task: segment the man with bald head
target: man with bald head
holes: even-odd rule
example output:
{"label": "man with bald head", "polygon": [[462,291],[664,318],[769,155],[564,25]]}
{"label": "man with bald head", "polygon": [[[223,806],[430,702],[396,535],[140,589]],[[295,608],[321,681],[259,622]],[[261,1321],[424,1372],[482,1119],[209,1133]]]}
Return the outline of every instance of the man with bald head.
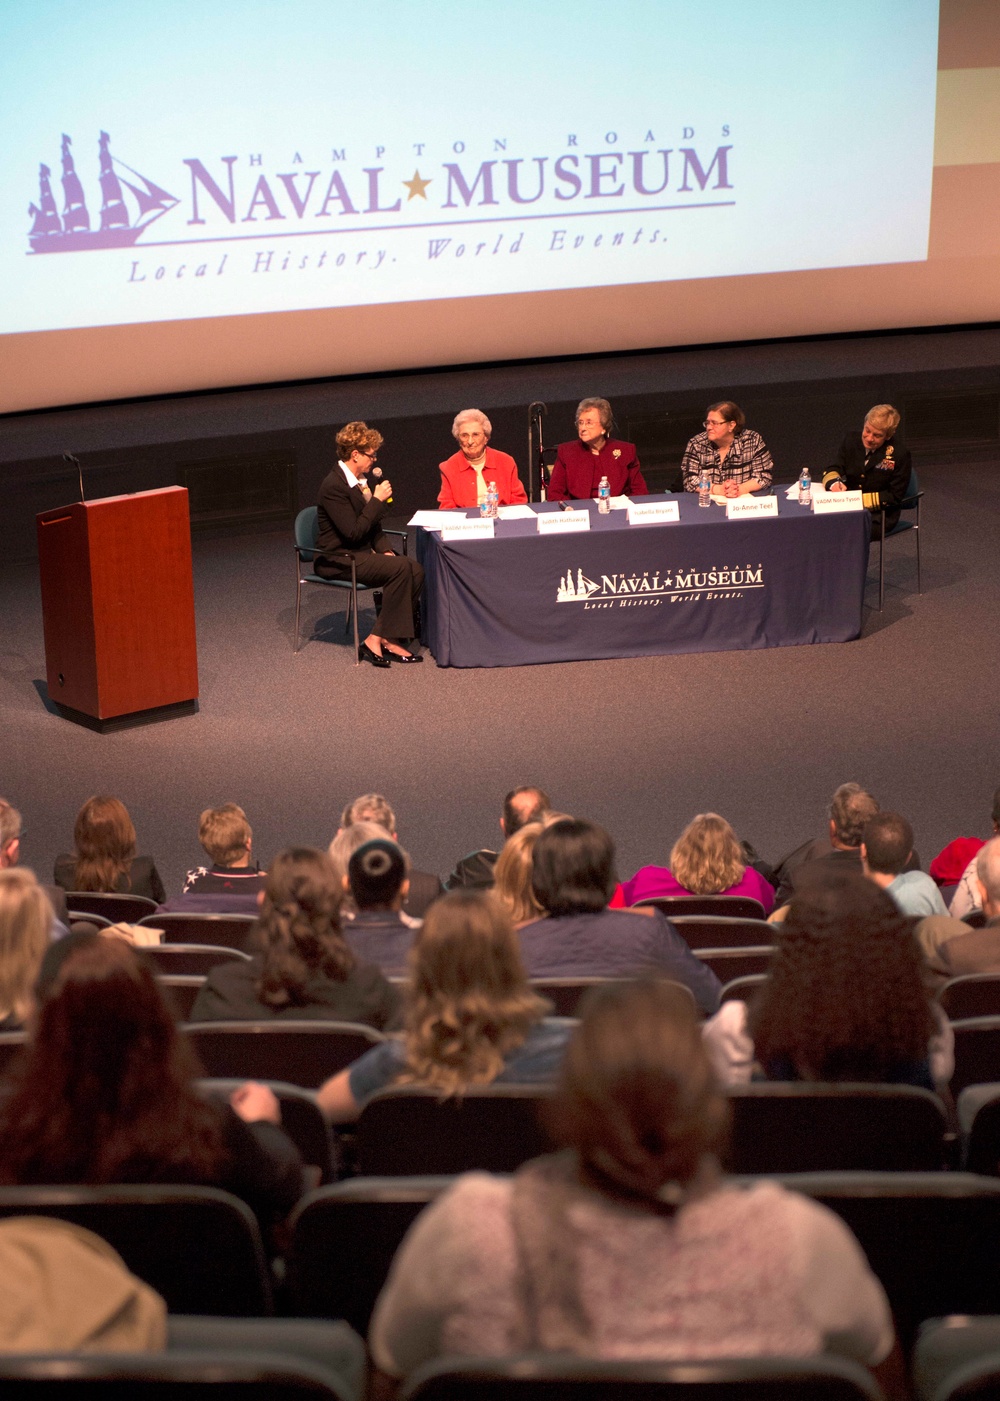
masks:
{"label": "man with bald head", "polygon": [[972,973],[1000,973],[1000,837],[995,837],[980,850],[977,860],[976,873],[983,911],[988,921],[982,929],[974,929],[950,940],[939,950],[938,957],[950,976]]}

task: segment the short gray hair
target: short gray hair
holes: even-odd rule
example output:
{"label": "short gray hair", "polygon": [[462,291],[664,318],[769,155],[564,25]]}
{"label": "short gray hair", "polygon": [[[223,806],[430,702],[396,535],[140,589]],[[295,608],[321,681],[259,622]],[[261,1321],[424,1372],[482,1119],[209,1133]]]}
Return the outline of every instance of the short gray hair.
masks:
{"label": "short gray hair", "polygon": [[995,837],[986,843],[979,852],[976,863],[976,874],[986,893],[986,897],[993,905],[1000,904],[1000,837]]}
{"label": "short gray hair", "polygon": [[609,401],[599,397],[588,397],[581,400],[575,412],[574,422],[578,422],[582,413],[587,410],[594,409],[598,411],[603,429],[607,432],[610,428],[613,420],[613,412]]}
{"label": "short gray hair", "polygon": [[856,782],[844,783],[835,791],[829,810],[829,814],[834,823],[837,837],[846,846],[855,848],[861,845],[864,828],[868,821],[880,811],[878,802]]}
{"label": "short gray hair", "polygon": [[473,408],[460,411],[454,419],[451,431],[454,438],[458,440],[461,425],[465,422],[472,421],[478,424],[482,429],[487,439],[491,437],[492,427],[490,420],[481,410]]}
{"label": "short gray hair", "polygon": [[7,800],[0,798],[0,851],[20,836],[22,828],[21,814]]}

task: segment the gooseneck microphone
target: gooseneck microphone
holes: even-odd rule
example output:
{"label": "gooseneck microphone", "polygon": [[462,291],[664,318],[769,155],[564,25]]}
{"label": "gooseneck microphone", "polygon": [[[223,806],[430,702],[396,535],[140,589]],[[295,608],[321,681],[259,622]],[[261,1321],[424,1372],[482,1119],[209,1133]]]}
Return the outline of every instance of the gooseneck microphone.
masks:
{"label": "gooseneck microphone", "polygon": [[80,502],[84,504],[85,500],[82,472],[82,467],[79,458],[73,454],[68,452],[62,452],[62,458],[67,462],[76,466],[78,472],[80,496]]}

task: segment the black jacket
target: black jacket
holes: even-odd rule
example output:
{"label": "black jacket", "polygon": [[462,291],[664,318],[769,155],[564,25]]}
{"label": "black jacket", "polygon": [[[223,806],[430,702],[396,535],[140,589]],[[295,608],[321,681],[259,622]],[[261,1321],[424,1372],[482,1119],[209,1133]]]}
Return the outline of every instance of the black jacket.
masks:
{"label": "black jacket", "polygon": [[886,531],[891,530],[899,518],[899,507],[906,494],[912,468],[910,452],[897,438],[890,438],[870,454],[866,454],[861,431],[847,433],[840,446],[836,464],[823,474],[823,484],[827,489],[835,482],[842,481],[849,490],[862,490],[865,507],[871,510],[886,509]]}

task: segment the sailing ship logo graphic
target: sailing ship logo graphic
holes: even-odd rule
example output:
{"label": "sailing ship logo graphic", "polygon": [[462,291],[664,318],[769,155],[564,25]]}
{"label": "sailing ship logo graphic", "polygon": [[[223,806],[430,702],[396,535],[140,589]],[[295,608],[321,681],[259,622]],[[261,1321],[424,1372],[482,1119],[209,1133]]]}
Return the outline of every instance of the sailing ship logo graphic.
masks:
{"label": "sailing ship logo graphic", "polygon": [[600,585],[582,574],[582,570],[578,568],[576,581],[574,583],[572,570],[568,570],[565,575],[561,576],[556,597],[556,602],[585,601],[600,589]]}
{"label": "sailing ship logo graphic", "polygon": [[[44,164],[39,167],[39,204],[31,203],[28,211],[34,220],[28,237],[33,253],[44,253],[127,247],[133,245],[147,226],[180,201],[110,153],[110,135],[102,130],[99,142],[101,201],[100,228],[92,230],[82,184],[75,170],[70,137],[63,133],[61,151],[64,206],[61,216],[52,192],[50,167]],[[128,179],[117,171],[126,171],[133,179]],[[132,193],[127,200],[122,186]]]}

